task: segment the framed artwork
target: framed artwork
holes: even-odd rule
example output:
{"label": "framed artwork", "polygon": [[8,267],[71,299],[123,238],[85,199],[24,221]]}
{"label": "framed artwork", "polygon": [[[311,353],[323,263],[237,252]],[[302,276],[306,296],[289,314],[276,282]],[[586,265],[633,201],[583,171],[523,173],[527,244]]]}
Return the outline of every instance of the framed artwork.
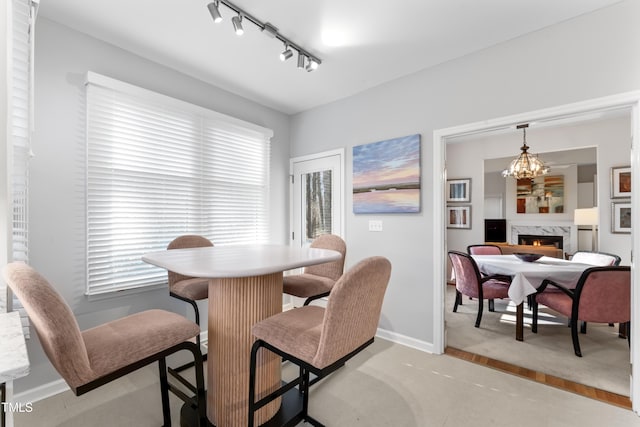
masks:
{"label": "framed artwork", "polygon": [[471,178],[466,178],[464,179],[453,179],[447,180],[446,197],[446,202],[471,202]]}
{"label": "framed artwork", "polygon": [[516,200],[516,212],[519,214],[547,214],[564,213],[564,175],[550,176],[545,175],[533,178],[517,179]]}
{"label": "framed artwork", "polygon": [[357,214],[380,213],[418,213],[420,209],[420,134],[406,136],[357,146],[353,146],[353,212]]}
{"label": "framed artwork", "polygon": [[471,229],[471,205],[463,205],[459,206],[447,206],[446,217],[447,224],[447,228],[456,229]]}
{"label": "framed artwork", "polygon": [[631,197],[631,171],[630,166],[626,166],[622,167],[611,167],[611,199],[622,198],[627,198]]}
{"label": "framed artwork", "polygon": [[631,233],[631,201],[620,201],[618,202],[612,202],[612,224],[611,233]]}

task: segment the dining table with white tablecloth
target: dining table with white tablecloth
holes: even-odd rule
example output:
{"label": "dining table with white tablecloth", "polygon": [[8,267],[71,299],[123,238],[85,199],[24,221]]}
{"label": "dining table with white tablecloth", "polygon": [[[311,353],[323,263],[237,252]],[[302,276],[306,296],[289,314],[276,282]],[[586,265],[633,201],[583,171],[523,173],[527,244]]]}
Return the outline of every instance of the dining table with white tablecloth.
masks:
{"label": "dining table with white tablecloth", "polygon": [[569,288],[574,288],[585,269],[595,266],[588,264],[581,263],[550,257],[544,256],[532,262],[523,261],[515,255],[472,255],[481,272],[488,275],[504,275],[512,278],[508,293],[511,300],[517,305],[516,328],[516,340],[523,341],[523,302],[531,295],[535,293],[545,279],[550,279]]}

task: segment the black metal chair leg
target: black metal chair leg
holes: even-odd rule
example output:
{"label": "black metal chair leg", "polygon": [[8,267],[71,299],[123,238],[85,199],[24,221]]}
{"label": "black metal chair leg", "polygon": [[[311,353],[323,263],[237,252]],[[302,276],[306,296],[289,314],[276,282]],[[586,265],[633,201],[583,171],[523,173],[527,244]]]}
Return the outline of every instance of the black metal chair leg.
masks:
{"label": "black metal chair leg", "polygon": [[168,394],[169,388],[167,376],[166,358],[162,358],[158,360],[160,383],[163,418],[163,427],[171,427],[171,421],[169,401],[169,396]]}
{"label": "black metal chair leg", "polygon": [[457,289],[456,292],[455,301],[454,303],[453,312],[457,312],[458,305],[461,305],[462,295]]}
{"label": "black metal chair leg", "polygon": [[581,326],[580,333],[585,334],[586,334],[587,330],[587,322],[583,321],[582,323],[581,321]]}
{"label": "black metal chair leg", "polygon": [[532,320],[532,328],[531,328],[533,333],[537,333],[538,315],[538,305],[534,298],[531,299]]}
{"label": "black metal chair leg", "polygon": [[489,303],[488,304],[490,313],[491,312],[495,312],[495,310],[494,299],[489,299]]}

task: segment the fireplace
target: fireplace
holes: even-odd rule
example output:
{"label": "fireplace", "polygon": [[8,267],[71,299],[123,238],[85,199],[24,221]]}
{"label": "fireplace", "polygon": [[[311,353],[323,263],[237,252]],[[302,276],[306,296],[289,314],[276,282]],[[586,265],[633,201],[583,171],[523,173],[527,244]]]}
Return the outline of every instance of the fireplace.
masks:
{"label": "fireplace", "polygon": [[559,249],[563,249],[563,236],[538,235],[518,234],[518,244],[524,245],[545,246],[554,246]]}

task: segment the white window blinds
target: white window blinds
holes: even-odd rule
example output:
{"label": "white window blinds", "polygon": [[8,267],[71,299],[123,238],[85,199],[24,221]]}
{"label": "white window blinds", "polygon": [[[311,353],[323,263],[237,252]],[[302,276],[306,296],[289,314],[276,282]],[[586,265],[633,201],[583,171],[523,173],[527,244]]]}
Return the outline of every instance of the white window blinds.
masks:
{"label": "white window blinds", "polygon": [[[10,183],[11,188],[12,248],[11,257],[13,261],[29,262],[28,240],[28,200],[30,144],[33,123],[33,104],[32,100],[33,76],[33,50],[35,17],[38,2],[26,0],[12,0],[12,10],[11,64],[10,73],[11,77],[10,96],[10,122],[11,154]],[[18,299],[14,296],[12,300],[13,309],[20,311],[25,333],[29,338],[28,318]]]}
{"label": "white window blinds", "polygon": [[93,73],[87,74],[87,224],[88,276],[87,294],[93,295],[166,284],[166,272],[140,261],[143,254],[153,251],[164,250],[169,242],[181,234],[198,234],[207,237],[217,245],[268,242],[268,204],[269,198],[270,130]]}

